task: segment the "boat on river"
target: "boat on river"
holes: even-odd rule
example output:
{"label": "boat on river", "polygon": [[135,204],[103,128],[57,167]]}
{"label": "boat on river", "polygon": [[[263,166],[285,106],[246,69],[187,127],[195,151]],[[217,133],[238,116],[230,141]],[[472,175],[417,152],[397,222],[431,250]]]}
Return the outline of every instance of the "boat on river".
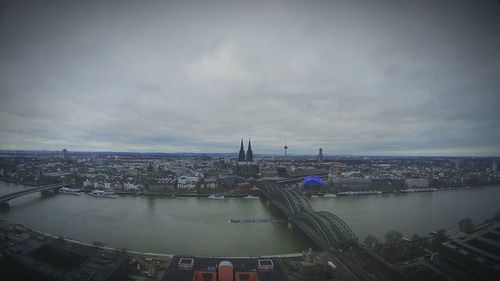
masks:
{"label": "boat on river", "polygon": [[95,197],[112,198],[117,198],[118,196],[117,194],[111,191],[95,190],[94,190],[88,194]]}
{"label": "boat on river", "polygon": [[234,223],[269,223],[278,222],[282,222],[285,220],[271,219],[230,219],[229,222]]}
{"label": "boat on river", "polygon": [[435,188],[410,188],[408,189],[401,190],[398,192],[403,193],[407,193],[424,192],[433,192],[438,190]]}
{"label": "boat on river", "polygon": [[83,191],[80,189],[72,188],[62,187],[57,191],[60,193],[72,195],[83,195]]}
{"label": "boat on river", "polygon": [[376,190],[370,190],[368,191],[355,191],[356,195],[378,195],[382,194],[382,191]]}
{"label": "boat on river", "polygon": [[368,191],[353,191],[339,192],[338,195],[343,196],[350,196],[367,195],[378,195],[382,194],[382,191],[376,190],[370,190]]}
{"label": "boat on river", "polygon": [[328,194],[324,194],[323,197],[326,198],[335,198],[338,196],[336,194],[330,193],[326,193]]}
{"label": "boat on river", "polygon": [[344,192],[338,192],[338,195],[341,196],[355,196],[358,194],[355,192],[351,191],[348,191]]}
{"label": "boat on river", "polygon": [[246,199],[260,199],[260,197],[256,196],[248,195],[244,197],[241,198]]}
{"label": "boat on river", "polygon": [[213,194],[209,196],[208,199],[217,200],[223,200],[225,199],[224,195],[218,194]]}

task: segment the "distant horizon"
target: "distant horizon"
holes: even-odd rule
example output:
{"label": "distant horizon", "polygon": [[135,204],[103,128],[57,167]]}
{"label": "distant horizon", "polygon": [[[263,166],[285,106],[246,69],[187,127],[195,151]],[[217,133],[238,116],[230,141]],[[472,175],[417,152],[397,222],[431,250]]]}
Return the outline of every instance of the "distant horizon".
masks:
{"label": "distant horizon", "polygon": [[[483,155],[485,156],[477,155],[399,155],[355,154],[330,154],[323,152],[323,157],[370,157],[374,158],[378,157],[387,158],[395,158],[399,157],[404,158],[473,158],[500,158],[500,155]],[[238,152],[190,152],[186,151],[180,152],[171,152],[149,151],[110,151],[101,150],[103,151],[80,150],[67,150],[68,154],[75,153],[94,153],[111,154],[115,153],[120,154],[174,154],[179,155],[183,154],[190,155],[234,155],[237,159]],[[0,149],[0,153],[29,152],[61,153],[63,149],[59,150],[12,150]],[[254,152],[254,156],[271,156],[284,157],[284,153],[258,153]],[[311,157],[315,157],[319,154],[304,154],[298,153],[296,154],[287,152],[287,157],[302,157],[306,156]]]}
{"label": "distant horizon", "polygon": [[391,155],[479,157],[500,155],[500,80],[497,75],[500,71],[500,5],[499,1],[437,0],[281,1],[256,0],[248,1],[214,0],[210,1],[172,0],[165,1],[95,0],[61,2],[53,0],[0,1],[0,148],[11,150],[58,150],[66,146],[71,151],[200,152],[226,153],[239,150],[240,138],[252,140],[255,152],[280,155],[285,142],[289,147],[289,155],[315,155],[320,147],[329,155]]}

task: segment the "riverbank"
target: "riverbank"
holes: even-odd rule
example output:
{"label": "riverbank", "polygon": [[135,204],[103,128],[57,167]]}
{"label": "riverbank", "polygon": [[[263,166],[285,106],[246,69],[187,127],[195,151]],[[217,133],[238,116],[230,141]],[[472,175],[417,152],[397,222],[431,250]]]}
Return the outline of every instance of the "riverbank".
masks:
{"label": "riverbank", "polygon": [[[368,190],[373,192],[368,192],[365,190],[353,189],[334,193],[340,197],[360,196],[391,194],[419,193],[421,192],[434,192],[452,190],[470,189],[479,188],[485,186],[500,186],[500,183],[483,183],[485,184],[467,185],[462,185],[437,188],[430,187],[425,189],[414,188],[413,191],[408,192],[409,189],[379,190]],[[137,191],[114,190],[112,191],[120,195],[143,196],[154,196],[171,198],[178,197],[196,197],[201,198],[210,196],[215,193],[182,192],[177,192],[173,191],[169,192],[154,192],[145,190]],[[38,187],[43,185],[37,185],[1,178],[0,177],[0,182],[8,183],[30,187]],[[235,193],[221,192],[219,193],[229,198],[239,198],[251,195],[257,195],[261,196],[261,194]],[[322,192],[309,192],[302,189],[306,197],[319,196],[321,197],[328,193]]]}
{"label": "riverbank", "polygon": [[[4,221],[0,221],[0,250],[6,249],[15,244],[30,238],[40,241],[48,242],[54,240],[61,241],[68,244],[72,247],[85,247],[99,250],[103,250],[118,255],[125,255],[128,259],[128,280],[159,280],[169,264],[174,255],[168,255],[156,253],[147,253],[94,245],[71,239],[66,238],[34,230],[20,224],[11,223]],[[15,273],[1,272],[2,275]]]}
{"label": "riverbank", "polygon": [[[396,194],[396,195],[403,194],[421,193],[428,192],[433,192],[446,191],[457,190],[478,189],[482,187],[496,186],[500,186],[500,184],[496,183],[490,183],[492,184],[470,185],[465,185],[457,186],[442,188],[411,188],[407,189],[385,190],[360,190],[356,189],[339,192],[335,194],[340,197],[359,196],[379,195]],[[323,196],[329,193],[321,192],[309,192],[304,195],[309,197],[314,196]]]}
{"label": "riverbank", "polygon": [[[187,193],[179,193],[173,192],[169,193],[155,192],[148,192],[140,191],[142,192],[128,191],[113,191],[117,194],[123,195],[146,196],[155,196],[171,198],[180,197],[198,197],[205,198],[213,194],[210,194]],[[239,198],[244,197],[250,195],[245,193],[239,194],[230,194],[220,193],[226,197],[233,198]]]}
{"label": "riverbank", "polygon": [[[17,238],[11,238],[11,242],[15,243],[26,238],[23,234],[28,235],[40,235],[54,239],[63,240],[67,242],[85,246],[97,248],[109,251],[131,254],[132,255],[140,255],[151,258],[171,258],[178,254],[170,254],[154,253],[135,251],[122,248],[107,247],[103,244],[99,242],[95,242],[92,244],[65,237],[31,229],[21,224],[0,220],[0,233],[11,235],[15,232]],[[229,258],[248,258],[269,257],[292,258],[302,257],[302,253],[291,253],[287,254],[271,255],[258,256],[260,255],[252,256],[226,256]],[[0,238],[0,249],[5,245],[5,241]],[[195,255],[199,257],[213,257],[209,255],[205,256]]]}
{"label": "riverbank", "polygon": [[[341,279],[349,281],[360,280],[352,275],[352,270],[356,270],[359,277],[364,281],[368,277],[376,277],[380,280],[407,280],[396,269],[382,261],[377,262],[375,269],[373,265],[367,266],[367,262],[372,262],[371,254],[363,251],[359,247],[347,252],[306,251],[301,253],[282,255],[274,255],[234,257],[230,256],[186,256],[170,255],[132,251],[85,243],[78,241],[33,230],[19,224],[13,224],[0,220],[0,249],[6,255],[0,256],[0,276],[8,276],[11,281],[25,274],[8,265],[12,258],[12,253],[16,253],[16,259],[22,259],[22,255],[31,255],[29,251],[23,254],[16,251],[17,249],[35,244],[39,247],[63,248],[75,255],[85,252],[90,255],[88,260],[92,259],[91,256],[106,256],[109,260],[126,259],[126,278],[133,281],[174,280],[171,276],[176,276],[176,280],[192,280],[180,277],[185,276],[177,265],[181,257],[207,264],[208,263],[218,264],[221,260],[231,260],[235,262],[244,262],[246,265],[238,265],[237,268],[248,268],[255,264],[255,268],[249,271],[261,275],[279,277],[270,280],[321,280],[336,276]],[[257,265],[257,261],[272,260],[274,265],[269,268],[261,268]],[[41,259],[42,264],[36,264],[37,270],[41,266],[52,266],[50,262]],[[22,264],[25,270],[35,265],[29,264]],[[68,275],[76,272],[67,271]],[[331,264],[335,263],[333,270]],[[110,266],[108,270],[113,270]]]}
{"label": "riverbank", "polygon": [[[161,280],[165,272],[175,255],[171,254],[152,253],[135,251],[119,248],[107,247],[97,241],[92,244],[87,243],[76,240],[31,229],[23,225],[0,220],[0,251],[10,247],[20,242],[30,238],[46,242],[54,240],[60,241],[78,247],[82,246],[94,249],[106,251],[118,255],[125,255],[128,259],[129,273],[128,280]],[[257,256],[223,256],[228,259],[237,258],[255,259],[260,258],[301,259],[303,253],[290,253],[292,254]],[[214,258],[214,256],[190,256],[198,258]],[[7,273],[1,271],[6,269],[0,269],[1,274]],[[0,263],[2,262],[0,256]]]}

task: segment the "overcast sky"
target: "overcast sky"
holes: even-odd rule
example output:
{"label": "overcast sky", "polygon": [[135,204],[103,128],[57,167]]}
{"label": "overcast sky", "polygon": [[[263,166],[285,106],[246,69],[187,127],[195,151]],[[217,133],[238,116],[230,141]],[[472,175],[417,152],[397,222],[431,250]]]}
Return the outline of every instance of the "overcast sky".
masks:
{"label": "overcast sky", "polygon": [[251,138],[255,153],[282,153],[284,142],[288,143],[290,154],[315,154],[321,146],[326,154],[500,156],[500,2],[496,0],[466,0],[308,1],[110,1],[0,0],[0,149],[121,151],[190,152],[237,152],[241,138]]}

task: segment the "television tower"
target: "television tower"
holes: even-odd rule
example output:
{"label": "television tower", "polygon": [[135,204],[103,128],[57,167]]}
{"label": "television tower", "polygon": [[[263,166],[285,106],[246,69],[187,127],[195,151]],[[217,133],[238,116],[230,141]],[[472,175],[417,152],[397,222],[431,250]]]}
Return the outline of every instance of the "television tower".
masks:
{"label": "television tower", "polygon": [[287,151],[288,147],[286,141],[285,142],[284,150],[285,156],[285,160],[287,156]]}

